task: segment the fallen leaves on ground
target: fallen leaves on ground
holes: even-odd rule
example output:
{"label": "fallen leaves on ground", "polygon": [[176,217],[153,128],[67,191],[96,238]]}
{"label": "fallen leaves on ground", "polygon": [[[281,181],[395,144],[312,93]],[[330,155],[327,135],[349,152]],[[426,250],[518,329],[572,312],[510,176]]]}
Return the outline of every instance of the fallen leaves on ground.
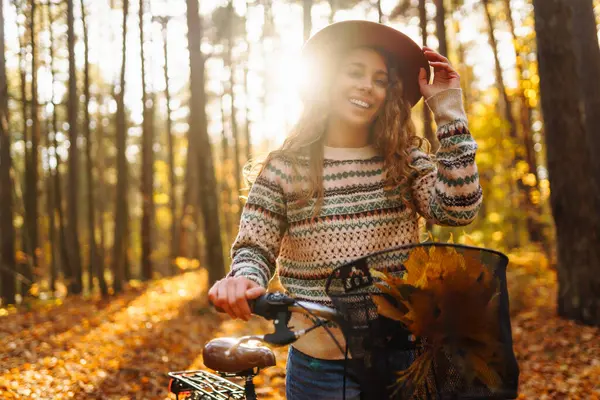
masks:
{"label": "fallen leaves on ground", "polygon": [[[191,272],[176,277],[163,279],[109,299],[86,300],[76,297],[66,298],[63,304],[39,308],[34,311],[14,313],[0,318],[0,346],[3,350],[0,359],[0,396],[1,400],[18,399],[169,399],[167,371],[201,367],[201,354],[204,343],[213,337],[225,334],[237,334],[241,326],[240,321],[228,321],[225,316],[211,311],[206,300],[206,274],[202,272]],[[243,329],[258,330],[265,327],[265,322],[255,319]]]}
{"label": "fallen leaves on ground", "polygon": [[511,305],[512,324],[514,347],[520,369],[519,399],[539,399],[600,400],[600,328],[585,326],[558,317],[556,304],[557,282],[556,273],[542,254],[534,251],[522,251],[510,255],[510,262],[507,273]]}
{"label": "fallen leaves on ground", "polygon": [[[166,372],[202,368],[201,354],[204,343],[214,337],[243,335],[270,331],[270,324],[256,317],[247,323],[228,319],[225,315],[214,313],[208,306],[206,299],[206,274],[199,270],[153,282],[106,300],[69,297],[61,303],[0,316],[0,396],[1,400],[20,399],[105,399],[112,400],[141,399],[158,400],[175,399],[167,393],[168,380]],[[515,347],[521,370],[520,399],[600,399],[600,329],[583,326],[558,318],[555,311],[555,298],[546,295],[544,302],[522,301],[523,308],[512,316]],[[277,365],[264,371],[255,380],[260,398],[268,400],[284,399],[286,348],[276,349]],[[527,283],[540,286],[527,293],[556,293],[555,279],[534,280]]]}

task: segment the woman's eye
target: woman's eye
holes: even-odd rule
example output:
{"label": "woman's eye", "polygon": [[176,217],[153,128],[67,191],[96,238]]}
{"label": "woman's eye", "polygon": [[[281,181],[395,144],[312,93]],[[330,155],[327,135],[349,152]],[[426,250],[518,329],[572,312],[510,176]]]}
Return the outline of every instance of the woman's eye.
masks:
{"label": "woman's eye", "polygon": [[376,84],[381,87],[386,87],[388,85],[388,81],[387,80],[379,79],[380,80],[376,80]]}
{"label": "woman's eye", "polygon": [[357,70],[349,70],[348,73],[349,76],[353,78],[357,78],[362,76],[362,75],[361,71]]}

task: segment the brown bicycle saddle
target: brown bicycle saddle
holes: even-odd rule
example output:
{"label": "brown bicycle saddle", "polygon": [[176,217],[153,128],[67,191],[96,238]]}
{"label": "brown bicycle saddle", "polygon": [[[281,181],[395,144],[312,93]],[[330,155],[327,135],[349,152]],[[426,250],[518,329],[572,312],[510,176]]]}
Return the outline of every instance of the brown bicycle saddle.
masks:
{"label": "brown bicycle saddle", "polygon": [[250,369],[257,368],[263,369],[272,366],[276,364],[275,356],[271,349],[265,346],[256,346],[246,343],[238,346],[227,355],[227,351],[231,349],[233,345],[240,340],[236,338],[217,338],[206,343],[203,349],[203,360],[206,367],[219,372],[230,373],[239,373]]}

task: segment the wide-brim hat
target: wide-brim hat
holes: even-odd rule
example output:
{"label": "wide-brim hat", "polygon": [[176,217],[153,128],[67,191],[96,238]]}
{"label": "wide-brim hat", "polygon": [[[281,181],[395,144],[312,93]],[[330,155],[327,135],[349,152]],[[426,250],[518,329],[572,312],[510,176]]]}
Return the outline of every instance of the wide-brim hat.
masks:
{"label": "wide-brim hat", "polygon": [[312,36],[305,44],[302,50],[302,59],[306,62],[312,63],[315,67],[330,65],[332,57],[337,57],[345,51],[358,47],[373,47],[383,50],[391,58],[398,69],[399,75],[403,82],[404,94],[405,99],[413,106],[423,97],[420,91],[418,79],[420,68],[425,68],[428,78],[430,74],[429,64],[420,46],[409,37],[396,29],[379,23],[361,20],[350,20],[336,23],[329,25]]}

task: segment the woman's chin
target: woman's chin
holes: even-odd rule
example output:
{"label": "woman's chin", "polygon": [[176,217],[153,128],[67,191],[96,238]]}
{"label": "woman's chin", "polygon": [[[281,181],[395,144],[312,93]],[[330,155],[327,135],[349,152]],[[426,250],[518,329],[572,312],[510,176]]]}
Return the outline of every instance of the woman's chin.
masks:
{"label": "woman's chin", "polygon": [[361,115],[351,114],[353,115],[346,115],[344,119],[347,125],[348,125],[354,128],[367,128],[371,125],[372,119],[367,116]]}

